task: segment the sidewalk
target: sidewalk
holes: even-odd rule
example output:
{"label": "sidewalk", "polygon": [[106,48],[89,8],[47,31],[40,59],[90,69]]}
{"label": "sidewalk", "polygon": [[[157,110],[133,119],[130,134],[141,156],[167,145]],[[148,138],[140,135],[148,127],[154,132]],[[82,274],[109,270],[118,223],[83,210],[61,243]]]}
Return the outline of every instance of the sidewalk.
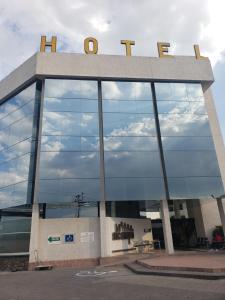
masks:
{"label": "sidewalk", "polygon": [[152,269],[156,269],[161,270],[165,269],[178,270],[188,271],[211,272],[225,272],[225,254],[221,254],[216,252],[192,252],[188,254],[186,253],[178,253],[173,255],[167,256],[169,255],[164,255],[143,260],[139,259],[138,262],[142,265]]}
{"label": "sidewalk", "polygon": [[137,259],[136,262],[126,264],[126,266],[134,272],[139,274],[150,275],[170,276],[181,277],[197,278],[206,279],[225,279],[225,253],[223,252],[208,251],[208,252],[191,251],[189,252],[176,252],[172,255],[168,255],[163,253],[144,259]]}

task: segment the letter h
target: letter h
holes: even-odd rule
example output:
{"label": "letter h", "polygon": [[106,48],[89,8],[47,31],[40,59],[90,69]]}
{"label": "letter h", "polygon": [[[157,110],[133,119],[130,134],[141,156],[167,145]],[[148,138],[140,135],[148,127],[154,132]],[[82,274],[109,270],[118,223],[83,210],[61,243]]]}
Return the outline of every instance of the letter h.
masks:
{"label": "letter h", "polygon": [[45,52],[46,47],[51,47],[51,52],[56,52],[57,37],[56,36],[52,36],[52,38],[50,42],[47,42],[46,40],[46,36],[41,36],[40,52]]}

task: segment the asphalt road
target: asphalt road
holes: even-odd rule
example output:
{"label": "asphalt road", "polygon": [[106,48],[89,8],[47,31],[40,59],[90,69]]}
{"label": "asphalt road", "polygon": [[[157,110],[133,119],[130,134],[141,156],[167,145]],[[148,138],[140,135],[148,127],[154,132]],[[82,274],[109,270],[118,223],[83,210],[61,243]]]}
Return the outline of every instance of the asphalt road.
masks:
{"label": "asphalt road", "polygon": [[184,300],[188,299],[195,300],[225,300],[225,280],[220,280],[214,281],[193,279],[175,278],[153,276],[137,275],[122,267],[112,267],[108,268],[100,268],[83,271],[72,269],[60,269],[49,271],[23,272],[9,273],[0,273],[0,300],[80,300],[109,300],[113,299],[118,300],[140,300],[144,299],[153,300],[177,300]]}

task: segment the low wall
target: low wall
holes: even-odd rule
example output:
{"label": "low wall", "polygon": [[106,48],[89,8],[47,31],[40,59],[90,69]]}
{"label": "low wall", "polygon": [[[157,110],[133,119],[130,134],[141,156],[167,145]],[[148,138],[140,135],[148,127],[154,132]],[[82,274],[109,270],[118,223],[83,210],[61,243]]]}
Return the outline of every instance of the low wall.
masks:
{"label": "low wall", "polygon": [[[152,228],[150,219],[145,219],[123,218],[106,218],[106,226],[108,234],[107,235],[107,250],[108,256],[122,255],[123,253],[132,252],[133,242],[136,241],[143,241],[145,240],[152,241]],[[115,232],[116,226],[117,225],[121,223],[121,222],[125,222],[126,224],[131,225],[134,231],[134,238],[130,240],[130,244],[128,239],[122,240],[113,240],[112,237],[113,232]],[[136,252],[136,250],[133,251],[134,252]]]}
{"label": "low wall", "polygon": [[[38,241],[36,247],[30,244],[30,263],[52,262],[53,265],[58,261],[70,261],[70,265],[79,264],[78,260],[87,259],[97,259],[100,255],[100,237],[99,218],[69,218],[67,219],[39,219],[39,223],[36,227],[36,232],[32,232],[33,235],[38,234]],[[66,241],[64,237],[73,235],[73,241]]]}
{"label": "low wall", "polygon": [[0,259],[0,271],[23,271],[28,269],[29,256],[28,255],[18,256],[14,255],[16,256],[1,256]]}
{"label": "low wall", "polygon": [[[54,266],[71,267],[85,267],[98,265],[101,254],[100,227],[100,218],[76,218],[54,219],[41,219],[37,218],[33,215],[31,234],[29,267],[32,269],[38,264],[50,264]],[[104,219],[105,225],[105,237],[107,252],[106,257],[125,254],[131,251],[136,252],[133,246],[133,241],[152,240],[151,223],[150,219],[114,218],[107,217]],[[130,239],[113,239],[113,233],[115,232],[116,228],[122,222],[127,224],[125,225],[132,227],[133,233],[133,237]]]}

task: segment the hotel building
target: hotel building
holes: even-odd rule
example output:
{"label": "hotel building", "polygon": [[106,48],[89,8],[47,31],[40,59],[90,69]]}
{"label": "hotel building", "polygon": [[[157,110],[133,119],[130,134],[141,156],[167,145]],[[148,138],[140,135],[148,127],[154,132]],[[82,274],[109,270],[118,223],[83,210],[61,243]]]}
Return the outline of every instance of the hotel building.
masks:
{"label": "hotel building", "polygon": [[135,252],[143,242],[158,246],[155,241],[160,239],[160,246],[166,248],[167,253],[173,253],[174,249],[195,247],[199,237],[206,237],[211,240],[214,227],[225,223],[223,202],[225,175],[224,147],[210,88],[214,80],[209,60],[186,56],[162,58],[39,52],[30,58],[0,82],[0,257],[26,257],[31,269],[39,263],[66,266],[97,265],[100,259]]}

